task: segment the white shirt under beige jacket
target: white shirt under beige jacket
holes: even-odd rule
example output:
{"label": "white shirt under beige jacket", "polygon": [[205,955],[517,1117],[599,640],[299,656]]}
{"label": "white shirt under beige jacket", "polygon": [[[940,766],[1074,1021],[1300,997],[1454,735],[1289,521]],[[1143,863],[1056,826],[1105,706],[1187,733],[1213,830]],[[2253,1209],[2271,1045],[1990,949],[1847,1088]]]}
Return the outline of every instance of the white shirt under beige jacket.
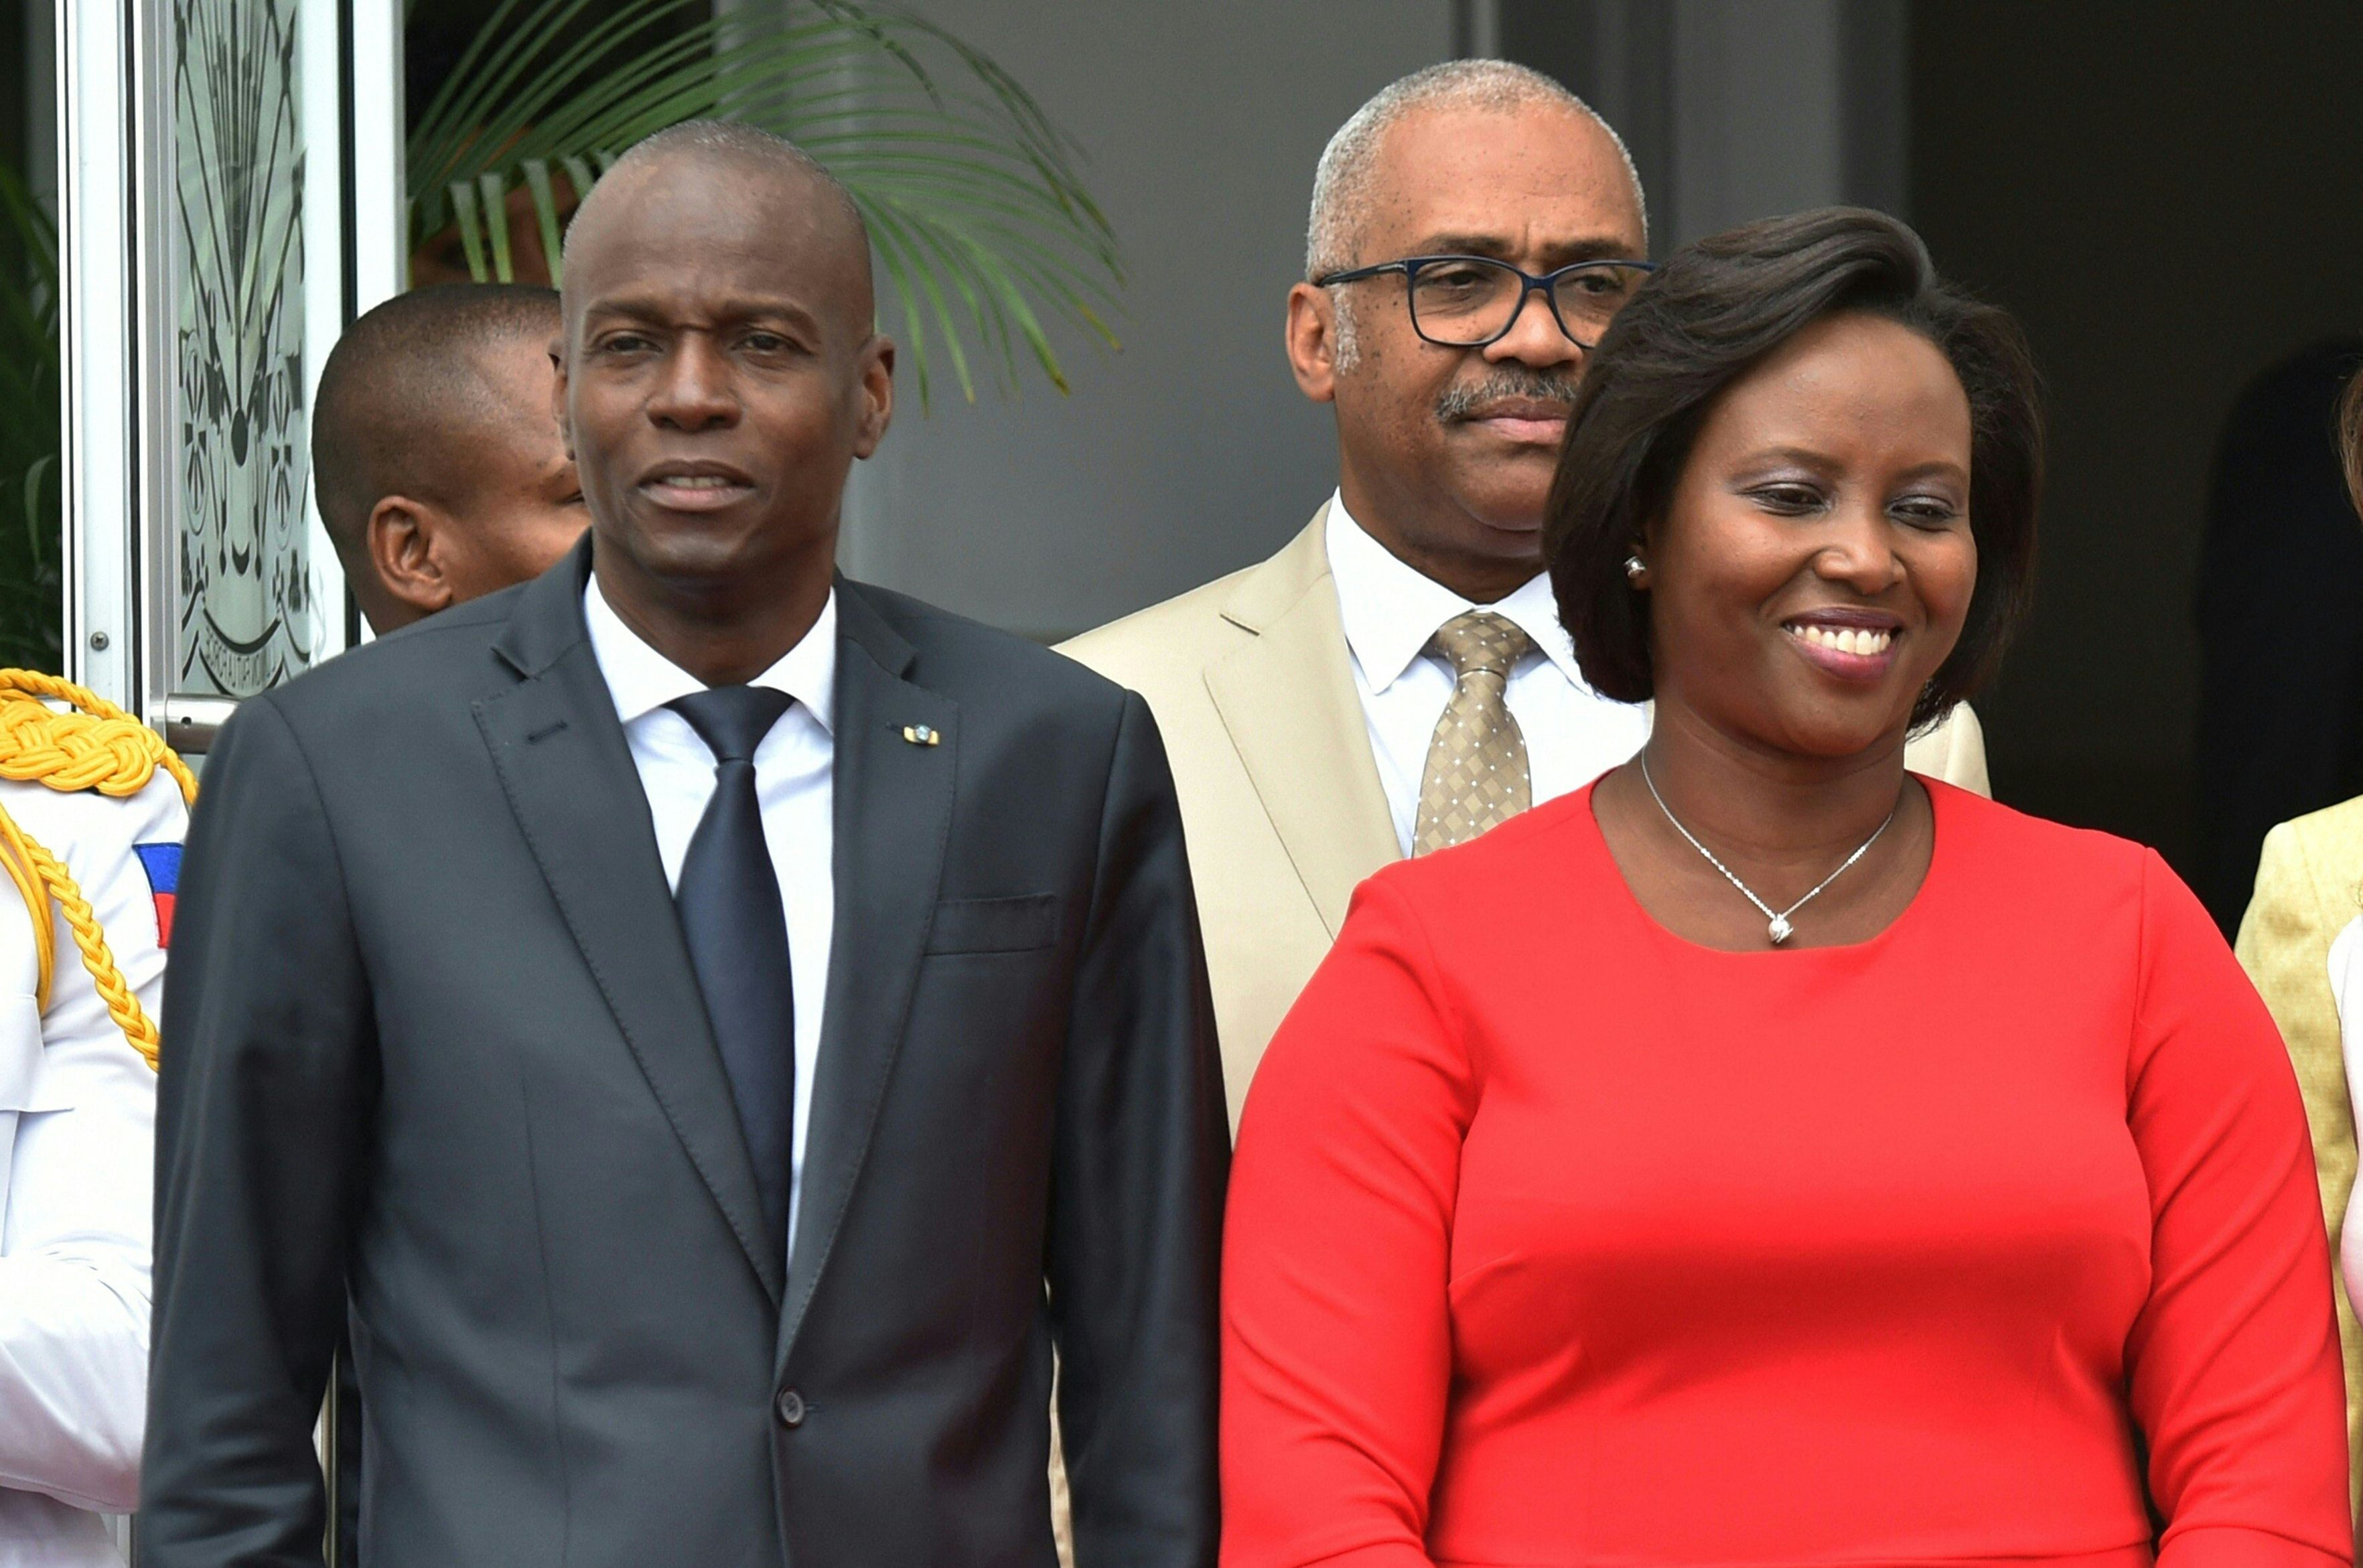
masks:
{"label": "white shirt under beige jacket", "polygon": [[[1447,667],[1420,651],[1441,622],[1471,606],[1398,561],[1354,525],[1333,498],[1292,541],[1270,560],[1076,639],[1061,651],[1146,697],[1159,724],[1175,775],[1203,925],[1233,1122],[1267,1042],[1341,927],[1354,886],[1405,852],[1427,740],[1452,689]],[[1536,804],[1578,787],[1633,754],[1648,732],[1647,709],[1608,702],[1584,686],[1540,578],[1494,607],[1522,625],[1539,650],[1514,674],[1505,698],[1526,740]],[[1965,706],[1906,751],[1913,769],[1986,794],[1984,745],[1975,717]]]}
{"label": "white shirt under beige jacket", "polygon": [[1648,737],[1649,708],[1603,698],[1584,683],[1547,576],[1539,573],[1499,602],[1481,606],[1403,562],[1359,526],[1337,496],[1328,507],[1325,545],[1369,739],[1402,855],[1411,853],[1423,775],[1434,732],[1457,683],[1451,667],[1429,647],[1437,629],[1461,614],[1480,607],[1504,617],[1524,631],[1535,647],[1510,673],[1503,700],[1525,741],[1533,806],[1574,790],[1631,757]]}

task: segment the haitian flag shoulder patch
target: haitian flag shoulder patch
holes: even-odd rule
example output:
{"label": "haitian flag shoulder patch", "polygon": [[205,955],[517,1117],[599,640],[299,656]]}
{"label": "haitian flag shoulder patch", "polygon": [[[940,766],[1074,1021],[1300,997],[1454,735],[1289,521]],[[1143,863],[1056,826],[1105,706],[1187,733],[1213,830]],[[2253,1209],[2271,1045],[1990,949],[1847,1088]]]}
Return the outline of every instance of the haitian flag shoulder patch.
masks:
{"label": "haitian flag shoulder patch", "polygon": [[134,851],[145,872],[155,905],[160,947],[169,948],[177,893],[177,884],[183,846],[176,842],[135,844]]}

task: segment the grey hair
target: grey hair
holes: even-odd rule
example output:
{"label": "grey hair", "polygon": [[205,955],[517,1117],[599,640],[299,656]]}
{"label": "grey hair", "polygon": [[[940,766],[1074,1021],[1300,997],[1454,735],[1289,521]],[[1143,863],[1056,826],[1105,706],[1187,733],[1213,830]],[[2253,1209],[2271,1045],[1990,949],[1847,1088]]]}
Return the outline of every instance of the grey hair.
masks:
{"label": "grey hair", "polygon": [[[1623,139],[1596,111],[1554,79],[1528,67],[1500,59],[1459,59],[1425,67],[1385,86],[1358,109],[1329,139],[1316,167],[1309,215],[1305,264],[1307,280],[1352,266],[1358,221],[1376,175],[1380,146],[1387,130],[1412,112],[1437,108],[1473,108],[1504,111],[1537,106],[1557,106],[1585,117],[1605,133],[1622,159],[1647,236],[1647,210],[1636,166]],[[1341,292],[1335,304],[1337,326],[1335,357],[1338,369],[1351,368],[1357,352],[1355,321],[1349,302]]]}

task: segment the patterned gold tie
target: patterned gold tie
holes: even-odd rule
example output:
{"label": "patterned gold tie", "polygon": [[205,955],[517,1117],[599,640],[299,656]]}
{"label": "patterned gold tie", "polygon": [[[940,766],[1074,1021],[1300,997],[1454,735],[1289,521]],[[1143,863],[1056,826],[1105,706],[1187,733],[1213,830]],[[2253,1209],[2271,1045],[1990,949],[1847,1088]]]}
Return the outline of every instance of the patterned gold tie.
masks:
{"label": "patterned gold tie", "polygon": [[1524,736],[1505,703],[1506,685],[1514,667],[1533,647],[1525,633],[1503,617],[1486,611],[1468,611],[1443,625],[1429,644],[1454,666],[1457,684],[1433,735],[1424,770],[1414,843],[1414,856],[1466,841],[1529,806],[1531,785]]}

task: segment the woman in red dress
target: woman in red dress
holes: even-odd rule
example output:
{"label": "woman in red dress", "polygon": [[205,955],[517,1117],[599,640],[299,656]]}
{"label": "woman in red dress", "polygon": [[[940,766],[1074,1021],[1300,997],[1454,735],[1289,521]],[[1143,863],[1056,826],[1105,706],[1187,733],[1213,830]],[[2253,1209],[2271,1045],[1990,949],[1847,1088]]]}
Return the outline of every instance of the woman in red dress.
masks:
{"label": "woman in red dress", "polygon": [[2297,1089],[2270,1021],[2201,906],[2152,851],[2029,817],[1904,772],[1905,734],[1970,694],[1992,667],[2026,597],[2041,460],[2033,375],[2014,326],[1936,281],[1916,236],[1883,216],[1835,208],[1748,227],[1687,249],[1627,307],[1585,374],[1547,525],[1556,592],[1588,678],[1609,696],[1658,704],[1647,750],[1590,787],[1364,884],[1338,943],[1270,1047],[1244,1110],[1226,1236],[1223,1464],[1226,1568],[1592,1565],[1649,1568],[2068,1562],[2096,1568],[2342,1568],[2352,1560],[2331,1273]]}

